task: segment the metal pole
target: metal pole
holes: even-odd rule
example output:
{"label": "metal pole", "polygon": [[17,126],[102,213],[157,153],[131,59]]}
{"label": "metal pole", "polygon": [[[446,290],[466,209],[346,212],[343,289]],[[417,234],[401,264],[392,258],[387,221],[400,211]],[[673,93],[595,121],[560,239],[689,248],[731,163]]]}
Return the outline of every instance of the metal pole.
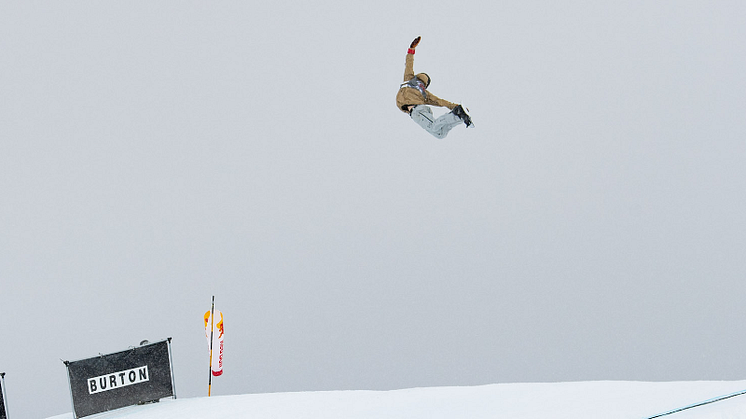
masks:
{"label": "metal pole", "polygon": [[74,419],[77,419],[78,417],[76,410],[75,400],[74,397],[72,387],[72,383],[70,375],[69,367],[70,361],[66,361],[62,360],[65,365],[67,370],[67,375],[69,386],[71,403],[72,407],[72,411]]}
{"label": "metal pole", "polygon": [[212,396],[211,395],[212,370],[213,346],[214,322],[214,294],[212,297],[211,315],[210,332],[210,367],[209,376],[208,393],[208,397]]}
{"label": "metal pole", "polygon": [[8,407],[7,396],[5,390],[5,385],[4,380],[5,372],[0,372],[0,394],[2,401],[3,405],[0,408],[2,408],[5,416],[6,418],[10,418],[9,410]]}
{"label": "metal pole", "polygon": [[170,337],[168,338],[167,339],[167,345],[168,349],[170,366],[171,378],[171,382],[173,395],[173,399],[177,399],[176,390],[174,373],[173,362],[173,357],[172,353],[171,342],[172,338]]}

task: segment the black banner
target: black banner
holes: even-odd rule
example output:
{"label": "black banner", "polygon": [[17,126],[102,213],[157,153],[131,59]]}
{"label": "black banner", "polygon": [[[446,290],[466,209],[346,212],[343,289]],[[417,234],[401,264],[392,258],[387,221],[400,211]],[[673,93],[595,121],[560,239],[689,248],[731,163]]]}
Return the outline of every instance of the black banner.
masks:
{"label": "black banner", "polygon": [[132,348],[121,352],[65,363],[67,367],[74,413],[75,418],[79,418],[127,406],[156,401],[162,398],[175,396],[170,351],[170,339],[163,341]]}
{"label": "black banner", "polygon": [[5,390],[4,377],[5,373],[0,373],[0,419],[8,419],[7,412]]}

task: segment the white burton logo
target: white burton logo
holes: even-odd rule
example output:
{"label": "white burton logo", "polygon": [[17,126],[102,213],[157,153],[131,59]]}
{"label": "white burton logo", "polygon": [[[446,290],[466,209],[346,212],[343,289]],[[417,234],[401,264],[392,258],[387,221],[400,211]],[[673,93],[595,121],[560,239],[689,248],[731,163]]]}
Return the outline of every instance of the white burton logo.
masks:
{"label": "white burton logo", "polygon": [[118,388],[149,381],[148,367],[146,366],[134,368],[129,370],[122,371],[100,376],[88,379],[88,386],[89,394],[94,394],[115,389]]}

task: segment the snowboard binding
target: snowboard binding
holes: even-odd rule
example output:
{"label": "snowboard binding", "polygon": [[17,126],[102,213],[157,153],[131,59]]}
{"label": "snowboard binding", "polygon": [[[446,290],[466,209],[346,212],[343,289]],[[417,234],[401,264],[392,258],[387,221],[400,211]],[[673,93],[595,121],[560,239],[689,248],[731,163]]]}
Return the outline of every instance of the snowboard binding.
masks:
{"label": "snowboard binding", "polygon": [[464,108],[459,103],[452,111],[455,115],[459,117],[465,124],[467,128],[475,126],[474,125],[470,116],[467,114],[468,108]]}

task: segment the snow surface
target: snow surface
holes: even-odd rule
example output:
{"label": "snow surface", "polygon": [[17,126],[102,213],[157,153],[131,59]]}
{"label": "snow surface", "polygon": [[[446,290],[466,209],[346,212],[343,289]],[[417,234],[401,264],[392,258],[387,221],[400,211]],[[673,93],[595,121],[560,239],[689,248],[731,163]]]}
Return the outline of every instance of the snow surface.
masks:
{"label": "snow surface", "polygon": [[[461,418],[563,419],[568,418],[633,418],[644,419],[679,408],[746,389],[746,381],[667,382],[663,383],[611,381],[586,382],[501,384],[466,387],[442,387],[420,388],[386,391],[337,391],[255,394],[182,399],[165,399],[158,403],[141,406],[134,406],[93,416],[97,419],[155,419],[240,418],[309,419],[426,418],[430,419]],[[666,418],[683,419],[687,418],[746,419],[746,396],[741,396],[672,414]],[[72,419],[72,413],[67,413],[49,419]]]}

